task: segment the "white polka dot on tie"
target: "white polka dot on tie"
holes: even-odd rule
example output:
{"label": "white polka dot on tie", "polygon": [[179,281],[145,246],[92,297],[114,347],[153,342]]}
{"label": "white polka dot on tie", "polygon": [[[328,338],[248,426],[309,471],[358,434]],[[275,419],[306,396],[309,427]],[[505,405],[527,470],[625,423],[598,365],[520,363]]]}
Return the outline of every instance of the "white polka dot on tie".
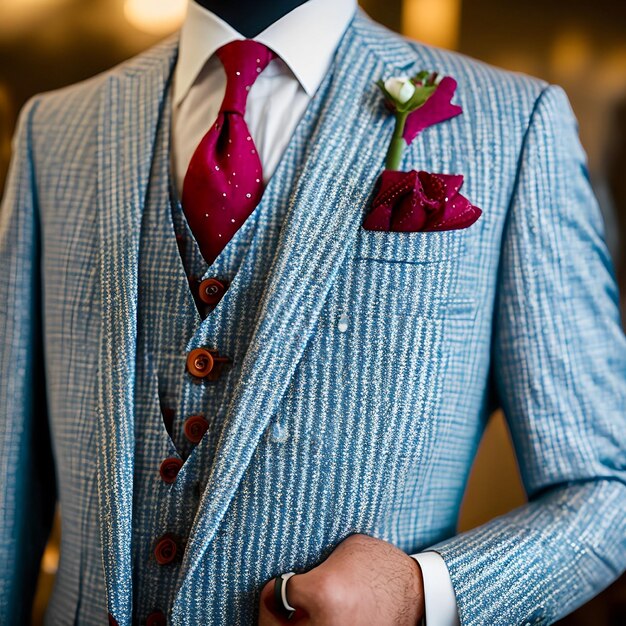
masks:
{"label": "white polka dot on tie", "polygon": [[235,223],[236,220],[233,218],[231,218],[231,222],[234,223]]}
{"label": "white polka dot on tie", "polygon": [[247,141],[251,141],[251,136],[248,136],[247,139]]}
{"label": "white polka dot on tie", "polygon": [[208,213],[205,213],[205,217],[208,218],[209,217]]}
{"label": "white polka dot on tie", "polygon": [[220,169],[218,165],[215,165],[215,170],[218,171],[220,170],[218,169]]}
{"label": "white polka dot on tie", "polygon": [[257,178],[256,181],[258,183],[260,183],[261,182],[259,178]]}
{"label": "white polka dot on tie", "polygon": [[238,71],[236,71],[236,75],[239,76],[240,76],[240,72]]}
{"label": "white polka dot on tie", "polygon": [[223,196],[226,197],[227,196],[226,192],[223,192]]}
{"label": "white polka dot on tie", "polygon": [[258,72],[256,73],[260,73],[262,71],[260,67],[258,67],[256,71]]}
{"label": "white polka dot on tie", "polygon": [[258,58],[257,57],[256,62],[260,64],[261,60]]}
{"label": "white polka dot on tie", "polygon": [[251,151],[252,154],[255,154],[256,152],[253,148]]}
{"label": "white polka dot on tie", "polygon": [[247,198],[251,198],[251,194],[249,193],[247,193],[246,196]]}

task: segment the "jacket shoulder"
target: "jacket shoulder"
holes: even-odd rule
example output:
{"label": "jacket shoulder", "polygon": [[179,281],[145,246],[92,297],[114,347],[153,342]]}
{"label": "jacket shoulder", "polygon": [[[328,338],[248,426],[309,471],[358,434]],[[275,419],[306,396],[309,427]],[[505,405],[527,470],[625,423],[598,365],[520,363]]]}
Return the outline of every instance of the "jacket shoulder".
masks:
{"label": "jacket shoulder", "polygon": [[126,74],[141,73],[156,61],[160,62],[171,54],[178,43],[179,31],[143,51],[105,70],[83,80],[58,88],[37,93],[28,100],[23,108],[33,106],[36,110],[33,121],[34,128],[44,126],[48,127],[61,125],[66,128],[72,124],[72,120],[77,122],[95,114],[101,93],[106,87],[110,81]]}
{"label": "jacket shoulder", "polygon": [[524,108],[529,114],[534,104],[541,94],[549,85],[545,80],[519,72],[504,69],[462,53],[425,44],[393,31],[369,17],[364,11],[359,10],[355,19],[355,28],[365,45],[385,60],[394,62],[407,73],[429,70],[453,77],[457,81],[459,93],[470,93],[477,104],[493,108],[496,104],[504,114],[507,109]]}

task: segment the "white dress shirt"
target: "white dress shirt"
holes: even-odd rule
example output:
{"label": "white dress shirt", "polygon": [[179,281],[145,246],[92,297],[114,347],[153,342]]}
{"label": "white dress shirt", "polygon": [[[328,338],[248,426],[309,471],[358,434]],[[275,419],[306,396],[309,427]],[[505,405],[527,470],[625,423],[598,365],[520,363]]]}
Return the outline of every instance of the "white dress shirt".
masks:
{"label": "white dress shirt", "polygon": [[[254,39],[272,49],[278,55],[257,78],[249,92],[244,118],[252,136],[263,167],[264,183],[268,181],[275,169],[303,113],[326,73],[340,39],[355,11],[357,0],[310,0],[268,27]],[[216,15],[190,0],[186,18],[181,30],[178,61],[174,73],[172,120],[172,154],[176,183],[180,197],[185,173],[195,148],[216,118],[225,92],[226,76],[221,63],[214,53],[218,48],[233,40],[246,38]]]}
{"label": "white dress shirt", "polygon": [[[250,90],[244,117],[254,141],[263,167],[264,183],[268,181],[279,162],[297,124],[329,68],[336,48],[356,9],[357,0],[309,0],[268,27],[253,39],[269,47],[278,55],[257,78]],[[193,153],[203,136],[216,119],[226,89],[226,76],[220,61],[214,53],[222,45],[245,37],[216,15],[190,0],[186,18],[181,29],[178,59],[173,78],[172,137],[171,165],[180,199],[185,174]],[[459,622],[455,596],[445,561],[436,551],[411,555],[419,564],[424,580],[425,618],[426,626],[457,626]]]}

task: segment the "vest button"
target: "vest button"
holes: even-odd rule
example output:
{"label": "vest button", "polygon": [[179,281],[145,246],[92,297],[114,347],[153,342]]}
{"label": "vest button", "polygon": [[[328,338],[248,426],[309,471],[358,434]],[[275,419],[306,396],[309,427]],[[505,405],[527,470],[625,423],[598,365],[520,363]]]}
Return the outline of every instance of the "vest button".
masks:
{"label": "vest button", "polygon": [[230,363],[230,358],[224,356],[220,356],[218,350],[211,350],[203,348],[195,348],[188,353],[186,363],[187,369],[191,375],[197,378],[212,380],[217,380],[220,375],[222,366],[226,363]]}
{"label": "vest button", "polygon": [[177,545],[171,534],[167,533],[161,537],[154,548],[154,555],[157,562],[161,565],[165,565],[170,563],[175,559],[177,551]]}
{"label": "vest button", "polygon": [[191,375],[200,378],[204,378],[208,376],[213,368],[214,364],[214,360],[213,357],[209,351],[203,348],[197,348],[190,351],[187,357],[187,369]]}
{"label": "vest button", "polygon": [[193,443],[197,443],[201,440],[209,425],[207,421],[201,415],[193,415],[186,420],[183,426],[183,430],[184,434],[189,441]]}
{"label": "vest button", "polygon": [[166,616],[161,611],[157,610],[149,614],[146,618],[146,626],[166,626]]}
{"label": "vest button", "polygon": [[180,458],[176,457],[169,457],[162,461],[159,470],[162,479],[167,483],[173,483],[176,479],[178,473],[183,464],[183,462]]}
{"label": "vest button", "polygon": [[207,278],[201,282],[198,288],[198,295],[201,301],[209,305],[217,304],[223,296],[226,290],[226,285],[221,281],[215,278]]}

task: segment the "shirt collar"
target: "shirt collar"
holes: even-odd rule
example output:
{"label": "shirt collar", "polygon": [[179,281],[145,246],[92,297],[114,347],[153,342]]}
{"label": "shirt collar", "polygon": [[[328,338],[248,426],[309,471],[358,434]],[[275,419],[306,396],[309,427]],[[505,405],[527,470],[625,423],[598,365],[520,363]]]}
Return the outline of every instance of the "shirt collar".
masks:
{"label": "shirt collar", "polygon": [[[336,48],[356,9],[357,0],[309,0],[272,24],[253,39],[271,48],[289,68],[310,98],[315,93],[329,66]],[[246,38],[218,16],[193,1],[189,0],[187,14],[180,33],[179,52],[174,78],[174,106],[178,105],[183,100],[205,64],[220,47],[234,40]]]}

